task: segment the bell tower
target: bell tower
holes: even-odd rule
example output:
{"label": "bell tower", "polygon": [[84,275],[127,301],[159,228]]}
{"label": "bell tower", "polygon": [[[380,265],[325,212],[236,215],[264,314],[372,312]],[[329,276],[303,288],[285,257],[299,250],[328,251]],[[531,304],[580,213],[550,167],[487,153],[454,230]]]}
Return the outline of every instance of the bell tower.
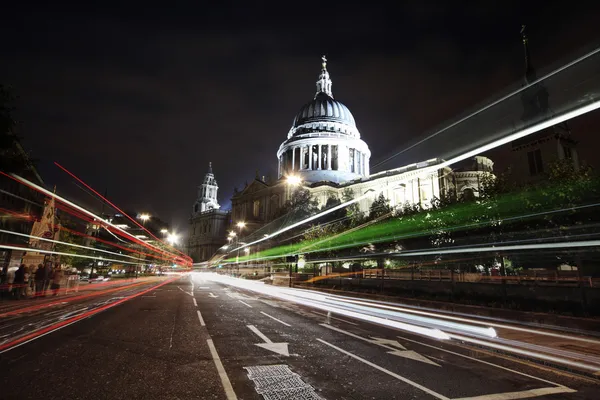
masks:
{"label": "bell tower", "polygon": [[193,215],[220,208],[220,206],[217,199],[218,185],[212,170],[212,163],[209,161],[209,169],[205,176],[202,184],[198,188],[198,196],[193,208]]}

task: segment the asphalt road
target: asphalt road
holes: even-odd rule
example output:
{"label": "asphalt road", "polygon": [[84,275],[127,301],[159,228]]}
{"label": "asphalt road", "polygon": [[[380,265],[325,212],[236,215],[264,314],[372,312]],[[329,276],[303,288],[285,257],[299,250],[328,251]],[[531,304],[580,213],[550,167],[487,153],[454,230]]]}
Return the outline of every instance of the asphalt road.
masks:
{"label": "asphalt road", "polygon": [[[316,310],[202,279],[196,274],[168,284],[19,346],[0,353],[0,399],[7,399],[267,399],[457,399],[471,398],[495,400],[527,398],[570,399],[597,399],[600,388],[595,382],[550,369],[464,347],[452,341],[440,341]],[[9,321],[14,326],[20,324],[18,317]],[[8,322],[0,318],[0,330]]]}

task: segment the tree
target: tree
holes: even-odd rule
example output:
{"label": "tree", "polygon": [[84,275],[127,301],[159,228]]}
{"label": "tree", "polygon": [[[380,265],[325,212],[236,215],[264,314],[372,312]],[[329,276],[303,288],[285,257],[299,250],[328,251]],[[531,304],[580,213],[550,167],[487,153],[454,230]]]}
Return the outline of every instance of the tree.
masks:
{"label": "tree", "polygon": [[278,216],[288,215],[294,221],[298,221],[309,217],[319,212],[318,201],[313,198],[309,190],[305,188],[298,188],[292,193],[291,197],[278,212]]}
{"label": "tree", "polygon": [[[320,222],[326,222],[339,221],[343,220],[346,215],[346,211],[342,208],[335,211],[333,211],[327,214],[320,219]],[[330,195],[327,200],[325,205],[321,208],[321,212],[328,210],[341,204],[342,203],[339,198],[333,195]]]}
{"label": "tree", "polygon": [[369,220],[373,220],[382,217],[391,216],[392,211],[392,207],[389,206],[389,202],[381,192],[380,194],[373,202],[370,207],[369,216]]}
{"label": "tree", "polygon": [[[361,212],[359,204],[355,202],[346,207],[345,215],[347,219],[347,224],[351,227],[356,227],[364,222],[364,214],[365,213]],[[353,190],[349,188],[345,188],[342,192],[342,200],[344,203],[350,201],[354,199],[354,194]]]}

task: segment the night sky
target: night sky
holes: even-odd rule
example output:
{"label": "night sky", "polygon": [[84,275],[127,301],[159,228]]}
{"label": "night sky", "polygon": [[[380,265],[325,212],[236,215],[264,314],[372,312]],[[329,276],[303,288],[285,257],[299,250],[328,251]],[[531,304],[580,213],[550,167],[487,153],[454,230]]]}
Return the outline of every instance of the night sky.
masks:
{"label": "night sky", "polygon": [[[598,17],[600,7],[592,2],[505,1],[465,2],[406,1],[400,6],[365,2],[367,7],[348,2],[244,2],[242,6],[229,2],[143,2],[137,3],[87,2],[77,7],[23,1],[4,9],[0,32],[4,40],[0,52],[0,81],[14,88],[24,144],[38,162],[40,172],[49,186],[57,184],[59,192],[90,206],[98,205],[51,163],[58,161],[124,208],[152,213],[175,225],[181,231],[187,230],[187,219],[209,161],[213,161],[221,204],[227,207],[234,186],[240,188],[256,174],[276,176],[276,153],[300,107],[313,98],[322,53],[328,56],[334,96],[349,107],[372,154],[372,164],[427,131],[520,80],[524,69],[519,30],[522,23],[527,23],[534,65],[541,67],[568,60],[579,48],[599,41]],[[582,122],[580,132],[572,125],[577,138],[598,132],[597,125]]]}

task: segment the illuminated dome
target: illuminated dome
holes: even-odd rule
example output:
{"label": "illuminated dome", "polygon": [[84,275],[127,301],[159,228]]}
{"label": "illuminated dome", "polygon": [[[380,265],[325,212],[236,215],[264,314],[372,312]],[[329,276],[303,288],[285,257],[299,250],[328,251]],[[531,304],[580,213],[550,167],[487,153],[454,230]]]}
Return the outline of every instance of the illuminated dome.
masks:
{"label": "illuminated dome", "polygon": [[323,182],[330,182],[339,183],[364,177],[369,175],[369,167],[370,151],[366,143],[361,139],[354,117],[348,108],[342,103],[334,99],[331,88],[332,82],[326,67],[326,57],[322,56],[322,69],[317,82],[317,90],[313,100],[305,104],[297,114],[288,133],[287,140],[281,145],[277,154],[279,162],[279,178],[295,174],[306,183]]}
{"label": "illuminated dome", "polygon": [[304,105],[296,116],[292,126],[296,128],[302,125],[313,122],[335,122],[356,128],[355,120],[349,109],[345,105],[340,102],[335,100],[327,94],[323,92],[319,92],[312,101]]}

